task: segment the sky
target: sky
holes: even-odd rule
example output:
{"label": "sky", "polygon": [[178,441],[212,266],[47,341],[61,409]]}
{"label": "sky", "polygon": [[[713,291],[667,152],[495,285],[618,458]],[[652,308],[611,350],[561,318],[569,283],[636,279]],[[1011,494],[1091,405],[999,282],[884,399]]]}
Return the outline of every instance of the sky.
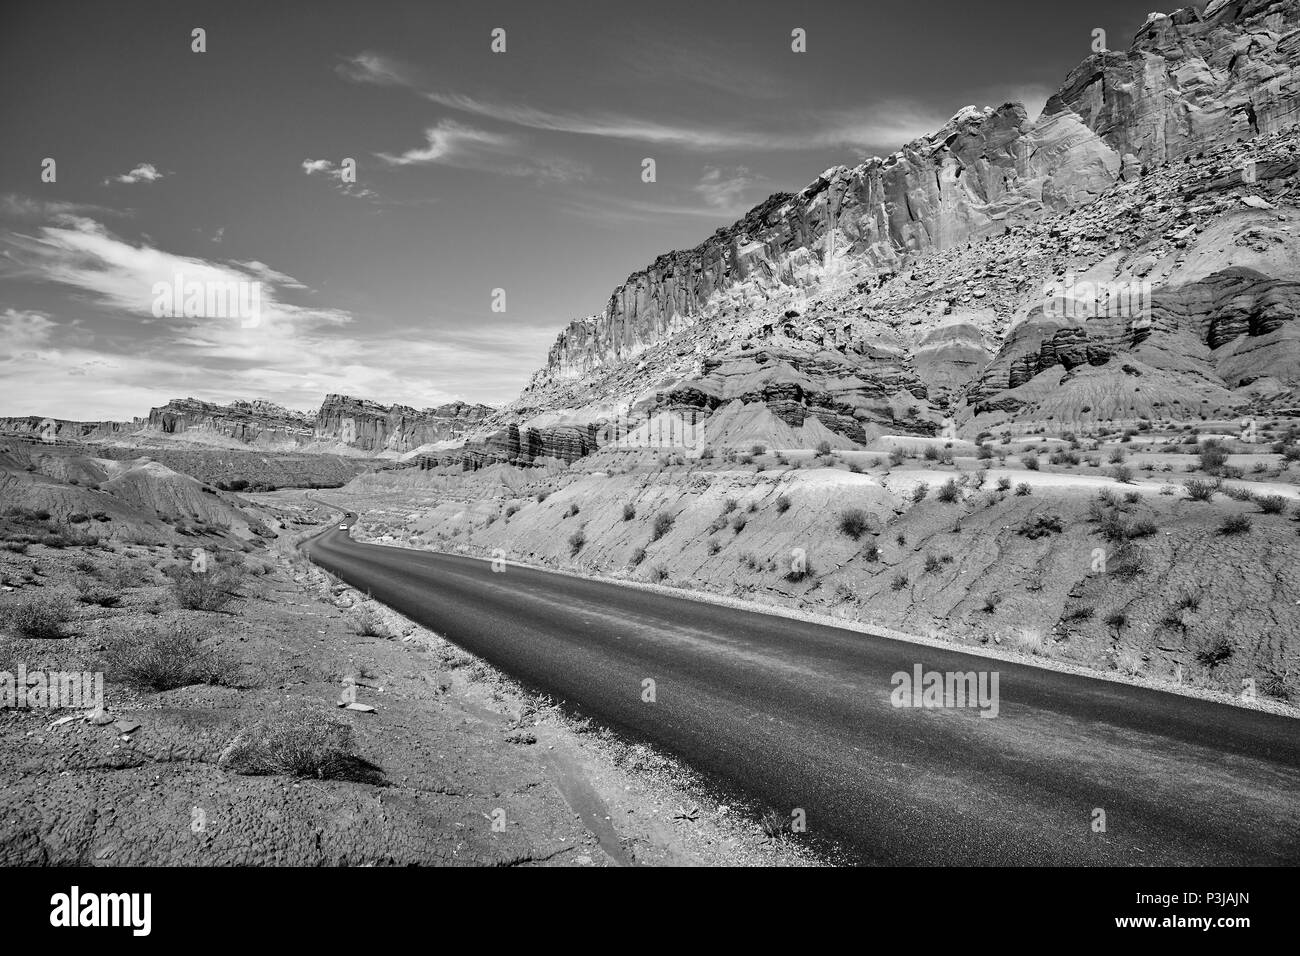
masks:
{"label": "sky", "polygon": [[[829,167],[889,153],[940,126],[963,106],[1022,101],[1035,114],[1104,29],[1112,49],[1127,49],[1153,0],[1046,3],[1039,0],[887,0],[848,2],[389,2],[251,2],[6,0],[0,13],[0,348],[0,416],[37,415],[86,420],[131,418],[176,396],[218,401],[264,399],[307,411],[332,392],[424,408],[456,400],[501,404],[516,398],[568,322],[601,311],[615,287],[664,251],[693,247],[776,191],[797,191]],[[230,288],[231,301],[185,302],[196,282],[202,290]],[[804,30],[806,52],[791,50],[794,29]],[[654,159],[655,182],[643,181],[646,158]],[[504,31],[504,52],[492,50],[497,29]]]}

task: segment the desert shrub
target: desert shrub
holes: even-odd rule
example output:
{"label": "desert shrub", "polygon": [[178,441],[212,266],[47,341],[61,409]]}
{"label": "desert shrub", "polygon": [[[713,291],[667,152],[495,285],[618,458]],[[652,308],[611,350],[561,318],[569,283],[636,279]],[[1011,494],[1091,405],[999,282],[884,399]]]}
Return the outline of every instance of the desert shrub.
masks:
{"label": "desert shrub", "polygon": [[721,551],[721,544],[715,540],[711,540],[708,546],[707,550],[710,555],[715,555]]}
{"label": "desert shrub", "polygon": [[1197,651],[1195,656],[1197,661],[1204,666],[1213,668],[1227,661],[1233,655],[1233,648],[1231,642],[1223,635],[1219,635]]}
{"label": "desert shrub", "polygon": [[566,511],[565,518],[573,517],[580,513],[580,506],[576,503],[572,503]]}
{"label": "desert shrub", "polygon": [[1128,465],[1118,464],[1111,470],[1111,475],[1115,481],[1126,484],[1131,483],[1133,476],[1132,470]]}
{"label": "desert shrub", "polygon": [[996,488],[1000,491],[1005,491],[1011,489],[1011,481],[1010,477],[1005,475],[998,478]]}
{"label": "desert shrub", "polygon": [[1035,471],[1039,470],[1040,465],[1038,457],[1032,454],[1027,454],[1020,457],[1021,464],[1028,470]]}
{"label": "desert shrub", "polygon": [[746,528],[747,520],[745,513],[742,512],[737,514],[731,523],[732,528],[734,533],[738,534]]}
{"label": "desert shrub", "polygon": [[235,597],[234,592],[242,575],[242,570],[226,562],[204,571],[195,571],[188,567],[173,569],[169,572],[172,582],[172,591],[179,607],[190,610],[219,611]]}
{"label": "desert shrub", "polygon": [[880,557],[880,553],[879,548],[875,545],[869,545],[864,551],[864,556],[865,560],[871,563],[875,563],[879,561]]}
{"label": "desert shrub", "polygon": [[1062,531],[1062,524],[1060,519],[1057,515],[1037,514],[1026,518],[1017,530],[1017,534],[1033,539],[1042,537]]}
{"label": "desert shrub", "polygon": [[1130,492],[1126,492],[1123,500],[1129,504],[1137,504],[1141,499],[1141,493],[1134,491]]}
{"label": "desert shrub", "polygon": [[855,461],[848,463],[848,469],[851,473],[858,474],[863,473],[863,468]]}
{"label": "desert shrub", "polygon": [[1279,514],[1284,513],[1287,507],[1287,499],[1279,495],[1259,496],[1256,501],[1262,512],[1268,514]]}
{"label": "desert shrub", "polygon": [[918,503],[924,500],[928,496],[929,487],[927,483],[923,482],[919,482],[913,489],[911,493],[911,499],[914,503]]}
{"label": "desert shrub", "polygon": [[354,609],[348,616],[348,622],[354,633],[360,636],[389,637],[388,632],[377,612],[372,607],[362,606]]}
{"label": "desert shrub", "polygon": [[941,562],[939,558],[932,554],[927,554],[924,561],[924,569],[926,573],[930,573],[936,570],[941,566]]}
{"label": "desert shrub", "polygon": [[44,592],[37,594],[22,594],[10,597],[0,604],[0,631],[9,632],[21,637],[31,639],[54,639],[62,636],[61,626],[72,619],[72,605],[66,593],[61,591]]}
{"label": "desert shrub", "polygon": [[505,516],[507,519],[514,515],[521,509],[517,504],[512,504],[506,508],[505,512]]}
{"label": "desert shrub", "polygon": [[982,460],[991,460],[995,455],[994,450],[991,446],[985,443],[981,443],[977,449],[977,459]]}
{"label": "desert shrub", "polygon": [[1002,599],[1000,595],[994,594],[989,594],[985,599],[982,609],[984,613],[991,614],[995,612]]}
{"label": "desert shrub", "polygon": [[1125,453],[1123,449],[1113,449],[1108,457],[1108,462],[1112,464],[1120,464],[1124,462],[1125,458]]}
{"label": "desert shrub", "polygon": [[115,591],[97,583],[90,583],[85,585],[80,589],[77,598],[81,603],[103,607],[113,607],[120,602],[121,595]]}
{"label": "desert shrub", "polygon": [[1210,439],[1200,444],[1198,453],[1200,468],[1210,474],[1216,474],[1227,463],[1228,455],[1227,449],[1218,440]]}
{"label": "desert shrub", "polygon": [[952,503],[960,500],[960,491],[955,479],[949,478],[941,487],[937,494],[939,500],[946,503]]}
{"label": "desert shrub", "polygon": [[187,628],[155,626],[148,631],[111,645],[105,655],[105,665],[113,677],[133,686],[156,691],[165,691],[198,684],[233,687],[240,686],[241,666],[237,660],[208,640],[197,637]]}
{"label": "desert shrub", "polygon": [[586,540],[583,530],[580,529],[569,536],[568,542],[570,555],[572,557],[577,555],[585,544]]}
{"label": "desert shrub", "polygon": [[777,512],[779,514],[784,514],[791,507],[791,501],[789,497],[785,495],[782,495],[777,498],[775,503]]}
{"label": "desert shrub", "polygon": [[1122,673],[1131,676],[1137,676],[1144,670],[1145,662],[1140,653],[1132,648],[1122,648],[1117,651],[1115,662],[1116,669]]}
{"label": "desert shrub", "polygon": [[856,540],[869,528],[869,517],[865,511],[859,508],[849,508],[840,513],[838,521],[838,527],[840,532]]}
{"label": "desert shrub", "polygon": [[889,460],[892,466],[900,466],[906,457],[905,453],[900,449],[895,449],[889,453]]}
{"label": "desert shrub", "polygon": [[383,782],[382,769],[355,754],[352,729],[346,723],[324,719],[317,715],[298,714],[269,721],[242,732],[229,743],[221,755],[219,764],[231,773],[254,776],[279,775],[302,778],[343,780],[377,784]]}
{"label": "desert shrub", "polygon": [[636,510],[634,505],[630,503],[624,503],[622,510],[622,521],[628,521],[633,520],[636,516]]}
{"label": "desert shrub", "polygon": [[923,454],[923,458],[927,461],[938,461],[940,457],[940,451],[934,446],[930,445],[925,447]]}
{"label": "desert shrub", "polygon": [[1239,501],[1253,501],[1255,496],[1251,490],[1240,486],[1229,485],[1221,486],[1221,492],[1231,499]]}
{"label": "desert shrub", "polygon": [[799,567],[792,566],[790,570],[784,576],[786,580],[795,583],[799,582],[814,575],[814,571],[810,561],[805,560]]}
{"label": "desert shrub", "polygon": [[549,496],[549,491],[540,491],[535,496],[536,500],[539,504],[544,502]]}
{"label": "desert shrub", "polygon": [[1069,465],[1078,466],[1081,460],[1080,456],[1072,451],[1061,450],[1054,453],[1049,456],[1049,462],[1054,465]]}
{"label": "desert shrub", "polygon": [[633,566],[638,566],[643,562],[646,556],[646,550],[642,547],[637,547],[634,551],[630,559],[630,564]]}
{"label": "desert shrub", "polygon": [[1139,518],[1130,523],[1127,527],[1127,536],[1130,538],[1141,538],[1153,536],[1158,530],[1156,523],[1150,518]]}
{"label": "desert shrub", "polygon": [[1017,485],[1015,492],[1016,496],[1026,496],[1032,494],[1032,485],[1023,482]]}
{"label": "desert shrub", "polygon": [[651,541],[660,540],[672,527],[675,519],[672,515],[666,512],[661,512],[656,515],[653,524]]}
{"label": "desert shrub", "polygon": [[901,590],[909,585],[908,578],[905,573],[899,572],[891,581],[891,589],[896,591]]}
{"label": "desert shrub", "polygon": [[714,451],[710,448],[705,448],[700,453],[699,458],[702,460],[709,461],[714,458]]}
{"label": "desert shrub", "polygon": [[737,502],[732,498],[728,498],[724,501],[721,514],[725,515],[729,514],[737,508]]}
{"label": "desert shrub", "polygon": [[755,457],[763,455],[766,451],[766,447],[761,444],[754,444],[750,450],[750,454]]}
{"label": "desert shrub", "polygon": [[655,583],[660,583],[668,578],[668,572],[662,566],[652,566],[649,573],[650,580]]}
{"label": "desert shrub", "polygon": [[1191,479],[1184,484],[1190,500],[1207,502],[1212,499],[1215,492],[1219,490],[1219,482]]}
{"label": "desert shrub", "polygon": [[1114,611],[1107,615],[1104,620],[1107,626],[1120,630],[1127,624],[1127,616],[1125,612],[1121,611]]}
{"label": "desert shrub", "polygon": [[1242,515],[1233,515],[1224,520],[1219,529],[1220,534],[1225,535],[1235,535],[1248,533],[1251,529],[1251,522],[1248,516]]}

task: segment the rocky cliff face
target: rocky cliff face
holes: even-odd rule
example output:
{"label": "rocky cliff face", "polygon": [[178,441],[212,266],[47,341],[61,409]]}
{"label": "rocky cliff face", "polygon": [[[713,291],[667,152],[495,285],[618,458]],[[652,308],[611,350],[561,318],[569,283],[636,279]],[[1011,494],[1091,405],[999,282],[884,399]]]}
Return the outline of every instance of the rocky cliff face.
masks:
{"label": "rocky cliff face", "polygon": [[812,290],[846,280],[891,273],[913,259],[1003,231],[1037,215],[1044,208],[1063,208],[1093,198],[1119,175],[1119,157],[1073,116],[1059,115],[1031,124],[1022,105],[1008,104],[996,109],[965,108],[938,132],[885,159],[874,158],[857,167],[832,167],[796,195],[779,194],[692,250],[664,255],[616,289],[602,313],[570,324],[552,348],[538,381],[573,378],[600,366],[637,356],[648,346],[694,323],[707,312],[749,311],[789,289]]}
{"label": "rocky cliff face", "polygon": [[294,447],[312,439],[312,417],[305,413],[290,410],[266,401],[239,402],[223,405],[187,398],[173,400],[150,411],[145,424],[145,430],[163,435],[178,436],[193,433],[187,437],[216,436],[244,444],[266,447]]}
{"label": "rocky cliff face", "polygon": [[1300,120],[1300,38],[1295,32],[1300,23],[1300,8],[1287,0],[1212,0],[1201,13],[1191,6],[1169,15],[1152,13],[1127,53],[1107,52],[1093,55],[1073,70],[1059,92],[1048,101],[1045,115],[1074,114],[1118,154],[1129,155],[1149,167],[1215,146],[1285,129]]}
{"label": "rocky cliff face", "polygon": [[494,412],[492,407],[459,402],[420,411],[404,405],[385,406],[375,402],[334,394],[327,396],[314,420],[314,436],[317,440],[338,442],[370,452],[407,452],[423,445],[459,438]]}
{"label": "rocky cliff face", "polygon": [[173,443],[205,445],[234,449],[246,447],[279,452],[336,452],[350,449],[375,455],[406,453],[427,444],[461,438],[495,411],[488,406],[458,402],[422,410],[399,405],[390,406],[332,393],[316,413],[296,411],[262,400],[224,405],[190,398],[175,399],[130,422],[74,422],[33,416],[0,419],[0,432],[49,441],[69,442],[114,441],[133,446]]}
{"label": "rocky cliff face", "polygon": [[[779,193],[693,249],[661,256],[614,291],[602,312],[569,324],[507,417],[534,424],[563,412],[590,421],[604,402],[712,412],[732,400],[762,406],[786,424],[815,417],[834,433],[859,442],[881,429],[932,434],[946,420],[973,432],[1009,421],[1242,412],[1261,403],[1278,409],[1300,398],[1295,324],[1288,317],[1300,250],[1294,199],[1300,143],[1300,0],[1213,0],[1206,7],[1150,16],[1127,52],[1096,53],[1077,67],[1035,120],[1016,104],[960,111],[944,128],[886,158],[828,170],[796,194]],[[1073,284],[1135,294],[1107,315],[1077,309]],[[1071,307],[1052,309],[1053,287],[1062,287]]]}
{"label": "rocky cliff face", "polygon": [[33,416],[0,418],[0,433],[56,442],[80,442],[94,440],[112,439],[132,434],[144,425],[144,420],[139,418],[124,422],[108,421],[82,422]]}

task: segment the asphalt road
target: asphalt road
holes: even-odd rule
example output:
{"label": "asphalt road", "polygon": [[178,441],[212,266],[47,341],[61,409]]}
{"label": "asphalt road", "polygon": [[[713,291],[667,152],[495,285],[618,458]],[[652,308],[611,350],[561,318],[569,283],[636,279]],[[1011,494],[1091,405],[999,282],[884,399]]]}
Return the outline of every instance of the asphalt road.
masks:
{"label": "asphalt road", "polygon": [[[525,683],[563,698],[582,712],[673,753],[725,789],[785,815],[801,809],[809,837],[831,842],[851,861],[892,864],[1278,865],[1300,863],[1300,720],[634,589],[514,566],[498,573],[482,560],[357,543],[337,525],[303,545],[316,563]],[[982,718],[980,707],[894,707],[896,673],[912,674],[919,663],[926,672],[998,672],[998,716]],[[646,679],[654,680],[654,701],[645,700]]]}

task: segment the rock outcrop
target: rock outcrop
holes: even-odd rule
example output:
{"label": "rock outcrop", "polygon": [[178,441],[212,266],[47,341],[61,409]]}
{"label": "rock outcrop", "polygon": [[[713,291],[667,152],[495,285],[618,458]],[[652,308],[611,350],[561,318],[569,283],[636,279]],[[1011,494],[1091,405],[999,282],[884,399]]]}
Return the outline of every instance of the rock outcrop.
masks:
{"label": "rock outcrop", "polygon": [[[1095,53],[1073,70],[1036,120],[1017,104],[960,110],[943,128],[884,159],[829,169],[798,193],[779,193],[691,250],[662,255],[615,290],[601,313],[573,322],[559,335],[543,367],[500,421],[536,422],[568,414],[599,423],[598,409],[618,404],[710,414],[732,401],[766,409],[787,425],[814,416],[835,435],[862,442],[879,429],[926,434],[947,420],[972,433],[1008,422],[1241,413],[1298,402],[1300,344],[1289,312],[1300,253],[1295,194],[1300,154],[1300,0],[1213,0],[1204,8],[1151,15],[1126,52]],[[1101,289],[1100,299],[1083,309],[1077,299]]]}
{"label": "rock outcrop", "polygon": [[147,431],[172,436],[188,433],[205,433],[233,440],[242,444],[269,447],[293,447],[310,441],[312,437],[312,415],[291,410],[267,401],[236,402],[224,405],[187,398],[173,400],[150,411],[145,424]]}
{"label": "rock outcrop", "polygon": [[371,401],[333,394],[327,396],[314,420],[314,438],[319,441],[334,441],[368,452],[409,452],[421,446],[461,437],[495,411],[491,407],[458,402],[421,410],[401,405],[387,406]]}

